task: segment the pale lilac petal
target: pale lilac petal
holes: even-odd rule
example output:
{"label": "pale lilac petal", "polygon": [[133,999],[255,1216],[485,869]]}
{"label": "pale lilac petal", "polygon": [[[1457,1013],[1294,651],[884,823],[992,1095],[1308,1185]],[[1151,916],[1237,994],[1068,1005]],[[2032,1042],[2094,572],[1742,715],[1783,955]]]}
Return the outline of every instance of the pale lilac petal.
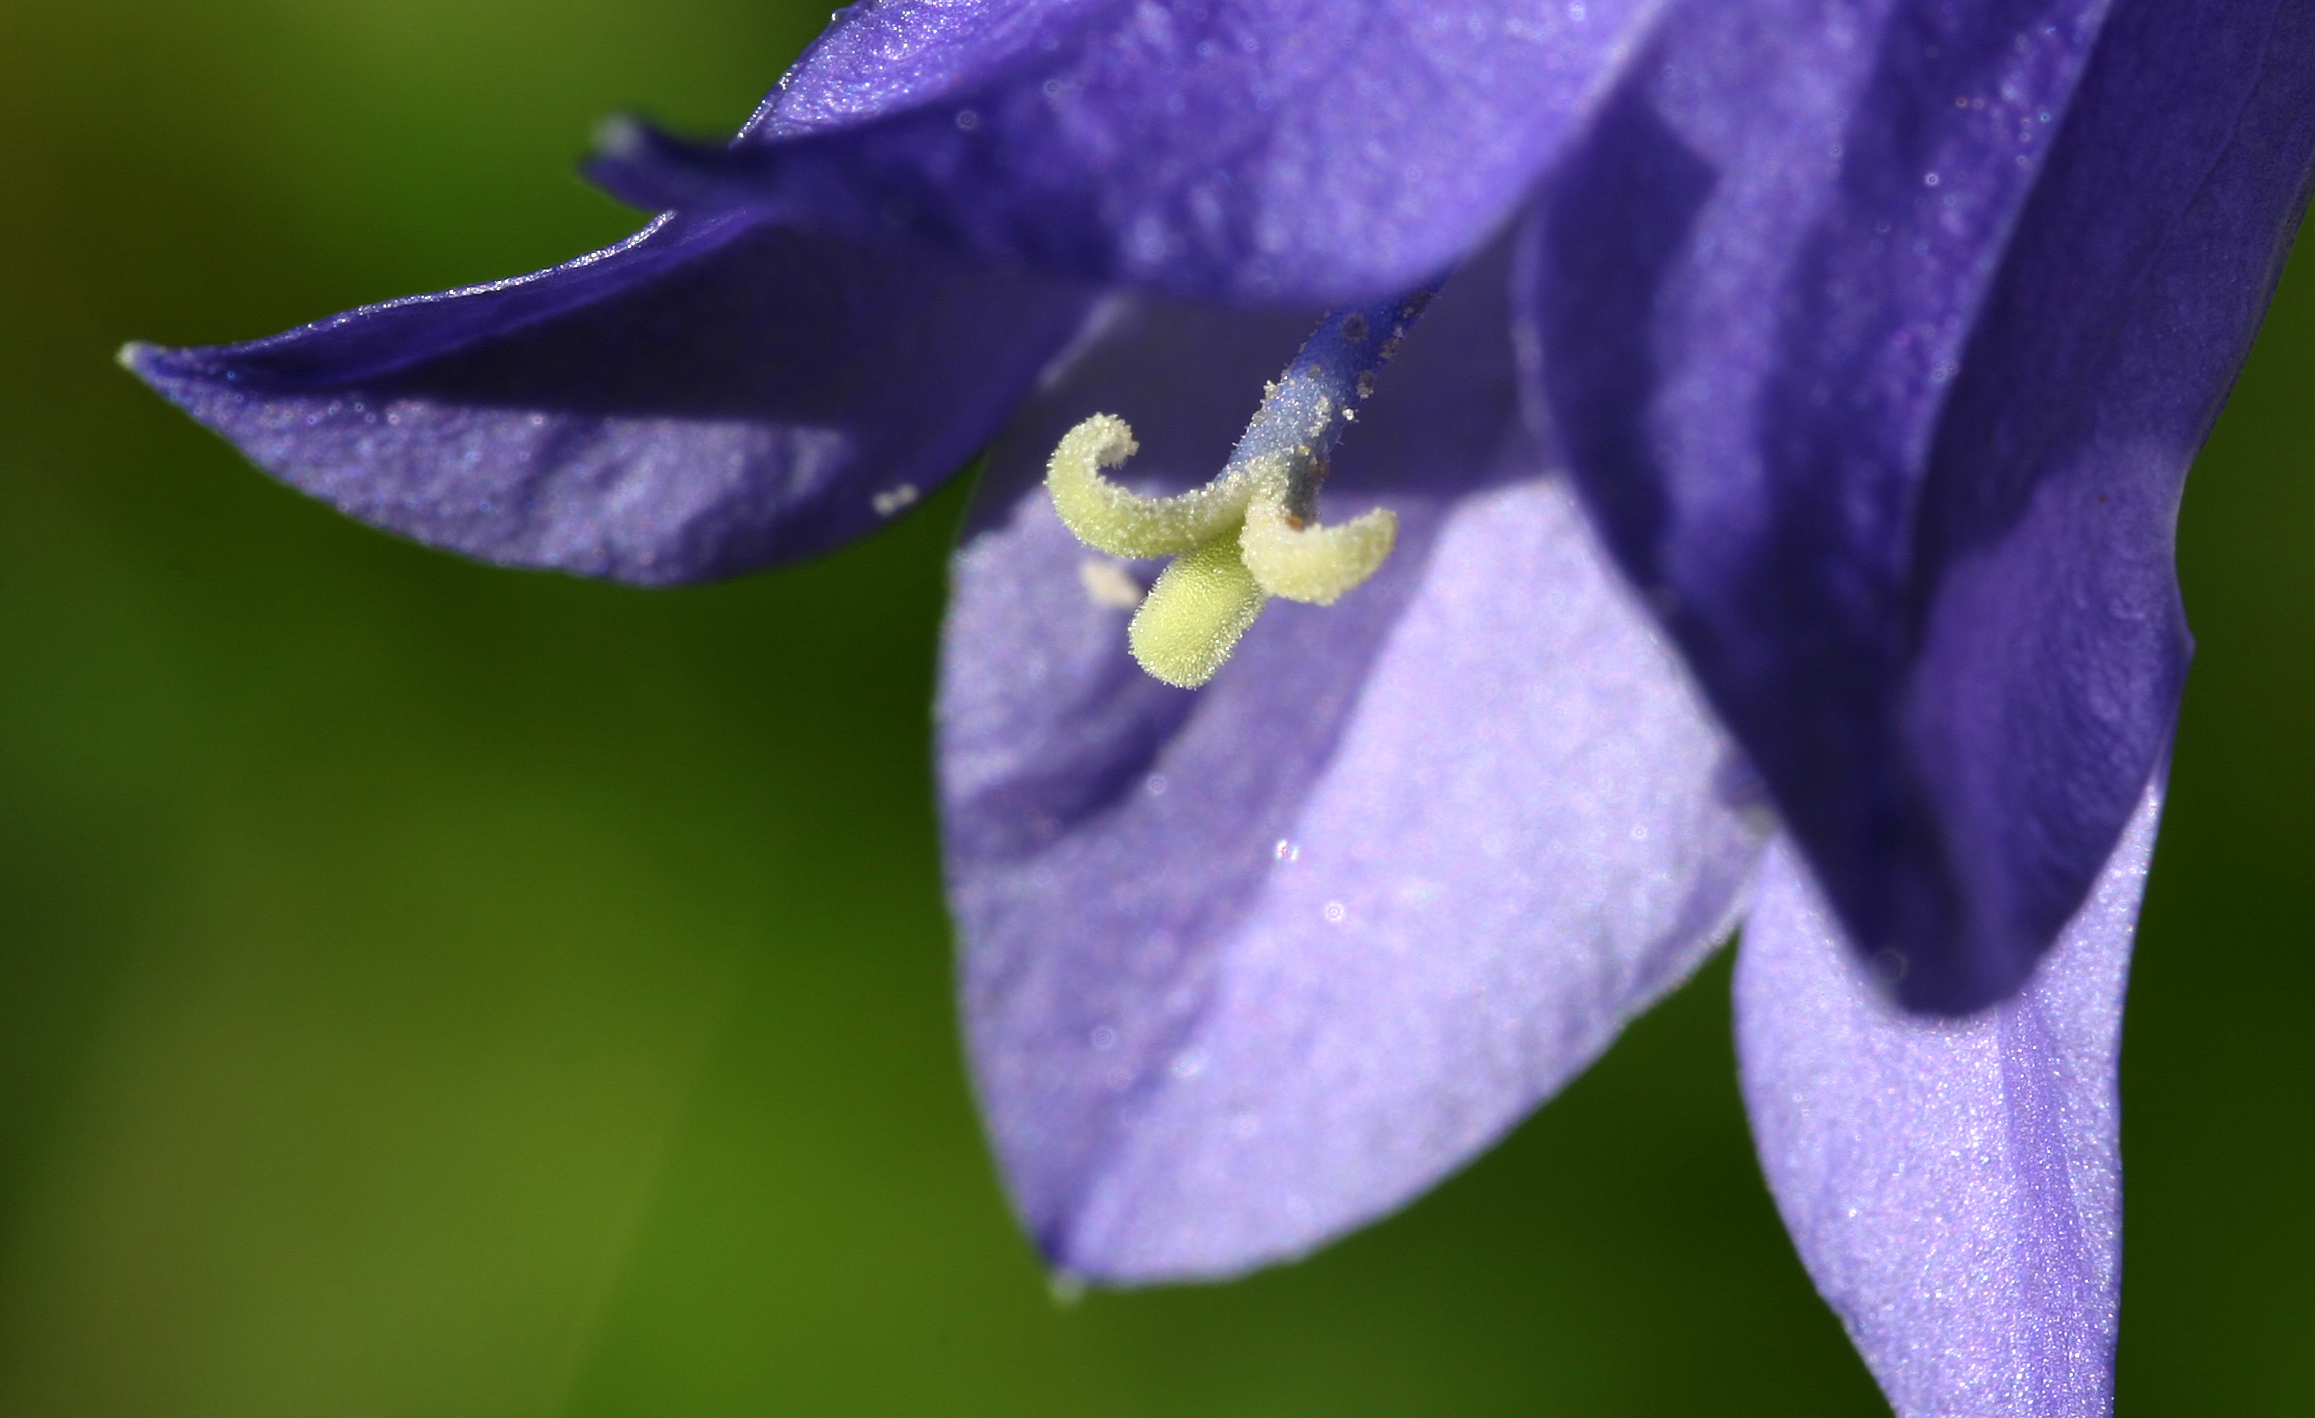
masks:
{"label": "pale lilac petal", "polygon": [[[1497,272],[1452,282],[1342,449],[1327,505],[1353,513],[1387,480],[1403,524],[1399,550],[1375,580],[1329,610],[1276,603],[1215,682],[1194,695],[1151,682],[1125,655],[1124,613],[1088,591],[1088,560],[1019,467],[992,469],[991,501],[957,562],[940,709],[944,802],[968,1032],[977,1083],[1008,1184],[1028,1226],[1058,1269],[1114,1283],[1224,1274],[1299,1253],[1404,1202],[1483,1148],[1607,1047],[1623,1021],[1682,978],[1725,932],[1761,841],[1746,773],[1594,543],[1564,484],[1543,474],[1521,439],[1488,456],[1512,421]],[[1294,335],[1210,315],[1134,325],[1034,409],[999,458],[1034,469],[1049,435],[1097,407],[1132,418],[1145,381],[1173,410],[1211,409],[1212,428],[1138,427],[1155,463],[1196,444],[1218,462]]]}
{"label": "pale lilac petal", "polygon": [[1902,1015],[1864,975],[1789,841],[1770,850],[1738,955],[1735,998],[1743,1087],[1766,1177],[1803,1259],[1902,1418],[2102,1418],[2111,1408],[2122,1221],[2116,1084],[2120,1024],[2129,951],[2160,810],[2161,778],[2150,784],[2091,894],[2023,992],[1986,1013],[1962,1021]]}

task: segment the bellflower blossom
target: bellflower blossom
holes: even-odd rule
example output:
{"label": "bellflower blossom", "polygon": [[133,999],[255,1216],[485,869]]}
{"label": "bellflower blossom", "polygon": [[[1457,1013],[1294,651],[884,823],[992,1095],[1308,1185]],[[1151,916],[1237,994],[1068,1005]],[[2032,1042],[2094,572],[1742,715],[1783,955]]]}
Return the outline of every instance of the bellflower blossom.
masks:
{"label": "bellflower blossom", "polygon": [[[1551,1095],[1739,925],[1737,1050],[1764,1171],[1804,1261],[1901,1414],[2090,1414],[2110,1407],[2120,1228],[2115,1066],[2124,973],[2189,646],[2171,561],[2180,483],[2245,353],[2308,193],[2315,142],[2315,8],[2283,0],[881,0],[844,10],[730,145],[694,145],[630,123],[608,129],[592,174],[657,217],[631,240],[533,276],[368,308],[239,347],[125,350],[129,367],[277,476],[377,525],[482,559],[655,585],[727,575],[824,550],[877,527],[989,447],[955,567],[938,712],[941,792],[971,1065],[1012,1199],[1055,1269],[1102,1284],[1222,1276],[1301,1253],[1418,1195]],[[1186,693],[1137,669],[1126,628],[1163,551],[1178,553],[1201,620]],[[1337,312],[1293,370],[1333,379],[1322,445],[1231,446],[1326,307]],[[1302,537],[1323,477],[1363,547],[1255,620],[1293,578],[1257,565],[1255,535]],[[1188,495],[1179,536],[1107,473],[1141,490]],[[1406,312],[1387,368],[1362,315]]]}

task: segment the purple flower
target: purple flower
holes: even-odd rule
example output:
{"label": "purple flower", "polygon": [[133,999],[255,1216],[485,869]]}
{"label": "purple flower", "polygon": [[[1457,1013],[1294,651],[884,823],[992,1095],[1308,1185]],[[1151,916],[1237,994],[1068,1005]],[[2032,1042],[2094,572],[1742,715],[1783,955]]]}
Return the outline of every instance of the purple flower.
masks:
{"label": "purple flower", "polygon": [[[629,242],[530,277],[371,308],[241,347],[126,351],[131,368],[276,475],[376,524],[484,559],[654,584],[726,575],[833,547],[895,515],[991,444],[956,566],[939,712],[943,799],[971,1057],[998,1153],[1022,1217],[1057,1270],[1104,1283],[1225,1275],[1302,1252],[1419,1194],[1559,1088],[1740,923],[1738,1052],[1765,1171],[1805,1261],[1902,1414],[2099,1414],[2109,1406],[2120,1218],[2113,1072],[2125,967],[2188,646],[2170,555],[2179,484],[2247,347],[2309,189],[2315,142],[2315,9],[2286,0],[1458,0],[890,0],[845,11],[730,146],[698,147],[629,124],[608,131],[595,176],[661,216]],[[1279,605],[1196,694],[1137,670],[1124,628],[1153,568],[1080,546],[1041,486],[1049,454],[1090,414],[1130,420],[1147,489],[1203,485],[1326,304],[1383,309],[1447,277],[1355,414],[1327,498],[1387,510],[1372,579],[1331,606]],[[1314,510],[1321,444],[1270,509],[1295,528]]]}

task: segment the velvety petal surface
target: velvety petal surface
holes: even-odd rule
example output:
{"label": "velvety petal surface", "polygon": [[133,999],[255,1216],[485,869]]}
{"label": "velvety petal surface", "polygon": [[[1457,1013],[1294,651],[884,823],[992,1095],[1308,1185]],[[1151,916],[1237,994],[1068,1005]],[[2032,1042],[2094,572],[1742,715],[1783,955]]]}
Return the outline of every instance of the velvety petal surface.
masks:
{"label": "velvety petal surface", "polygon": [[1407,1200],[1484,1147],[1604,1049],[1625,1019],[1682,978],[1726,931],[1764,834],[1750,778],[1594,542],[1564,483],[1543,473],[1513,416],[1499,264],[1451,282],[1342,445],[1321,511],[1342,518],[1383,500],[1401,517],[1398,550],[1373,580],[1328,609],[1274,602],[1212,684],[1194,694],[1159,685],[1128,659],[1118,577],[1152,572],[1091,555],[1062,528],[1035,479],[1046,450],[1074,420],[1105,410],[1133,421],[1145,453],[1127,468],[1174,487],[1210,475],[1308,324],[1134,306],[1005,437],[956,567],[939,706],[942,792],[970,1056],[1001,1166],[1026,1224],[1058,1270],[1113,1283],[1228,1274],[1304,1251]]}
{"label": "velvety petal surface", "polygon": [[867,250],[727,216],[663,219],[622,244],[527,277],[364,308],[247,345],[175,350],[132,345],[123,357],[133,371],[279,478],[357,517],[427,543],[493,561],[652,584],[723,576],[833,546],[891,517],[954,473],[998,425],[1082,320],[1088,296],[889,250]]}
{"label": "velvety petal surface", "polygon": [[637,127],[618,131],[592,170],[613,192],[646,208],[751,208],[785,222],[860,239],[907,236],[996,264],[1232,301],[1326,300],[1391,293],[1432,277],[1487,241],[1609,84],[1661,9],[1660,0],[1173,0],[895,1],[847,9],[734,145],[689,145]]}
{"label": "velvety petal surface", "polygon": [[2111,1410],[2121,1237],[2117,1067],[2127,960],[2160,809],[2160,780],[2149,786],[2089,897],[2021,993],[1968,1021],[1904,1015],[1869,981],[1797,854],[1783,842],[1770,852],[1744,931],[1736,973],[1737,1026],[1745,1095],[1767,1180],[1804,1261],[1902,1418],[2101,1418]]}
{"label": "velvety petal surface", "polygon": [[2013,991],[2085,896],[2166,741],[2189,648],[2170,568],[2179,483],[2245,353],[2307,193],[2315,124],[2315,11],[2289,0],[1994,0],[1764,0],[1677,8],[1561,173],[1532,232],[1527,290],[1533,407],[1552,425],[1623,566],[1645,590],[1754,762],[1859,947],[1907,962],[1898,990],[1916,1008],[1963,1013]]}

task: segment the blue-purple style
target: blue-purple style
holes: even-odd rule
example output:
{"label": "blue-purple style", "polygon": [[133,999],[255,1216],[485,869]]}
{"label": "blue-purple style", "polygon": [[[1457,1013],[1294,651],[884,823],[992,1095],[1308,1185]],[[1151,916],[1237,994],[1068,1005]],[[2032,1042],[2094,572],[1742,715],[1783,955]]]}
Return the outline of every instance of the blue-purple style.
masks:
{"label": "blue-purple style", "polygon": [[[534,276],[364,309],[240,347],[126,350],[129,367],[278,477],[378,526],[486,560],[654,585],[728,575],[822,551],[873,530],[990,448],[956,562],[938,711],[942,798],[967,1032],[988,1125],[1020,1216],[1058,1272],[1111,1285],[1229,1275],[1304,1252],[1417,1196],[1547,1099],[1739,926],[1738,1053],[1764,1169],[1804,1260],[1901,1415],[2096,1415],[2110,1410],[2120,1239],[2115,1063],[2125,969],[2189,646],[2171,555],[2180,484],[2250,344],[2315,173],[2315,6],[2272,0],[869,0],[842,13],[730,145],[694,145],[630,123],[608,128],[591,173],[659,217],[625,243]],[[1145,493],[1204,485],[1326,307],[1380,302],[1445,280],[1320,473],[1329,507],[1396,515],[1389,558],[1334,605],[1276,604],[1195,693],[1141,673],[1124,627],[1157,565],[1089,550],[1058,519],[1042,480],[1062,436],[1095,413],[1129,421],[1140,451],[1119,475]]]}

